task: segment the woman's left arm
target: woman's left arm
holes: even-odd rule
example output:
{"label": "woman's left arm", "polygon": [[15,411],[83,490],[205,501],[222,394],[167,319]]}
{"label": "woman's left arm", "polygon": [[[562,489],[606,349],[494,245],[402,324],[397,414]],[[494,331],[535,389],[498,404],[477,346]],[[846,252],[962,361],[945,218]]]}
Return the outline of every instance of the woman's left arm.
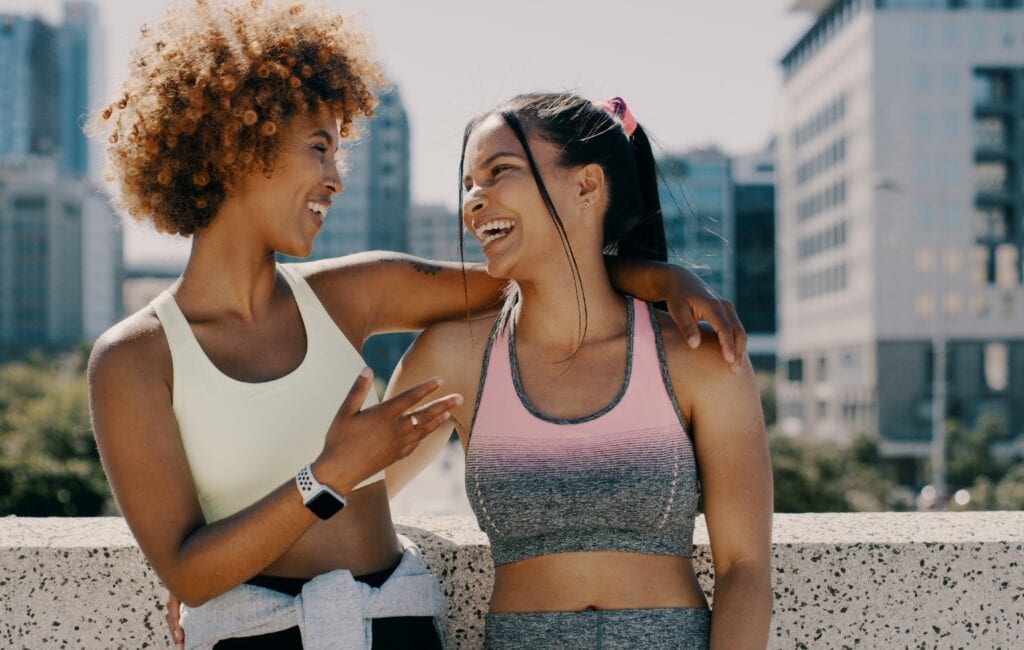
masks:
{"label": "woman's left arm", "polygon": [[[465,264],[465,274],[461,263],[431,261],[400,253],[373,251],[315,263],[321,267],[314,272],[328,283],[337,282],[337,293],[329,289],[327,293],[346,294],[346,305],[350,310],[354,301],[363,302],[361,312],[365,315],[364,339],[379,333],[420,330],[434,323],[496,311],[500,307],[507,281],[489,276],[483,264]],[[731,304],[717,296],[692,272],[670,264],[606,256],[609,278],[618,290],[650,302],[665,301],[673,318],[693,348],[700,344],[700,333],[696,322],[707,321],[716,332],[726,361],[736,370],[745,353],[746,335]],[[357,292],[344,290],[353,286],[358,288]]]}
{"label": "woman's left arm", "polygon": [[700,380],[688,384],[692,397],[691,422],[701,474],[705,516],[710,538],[715,574],[711,643],[711,649],[766,648],[772,611],[771,568],[771,528],[773,500],[771,469],[760,400],[752,368],[748,360],[744,360],[738,373],[726,372],[717,361],[717,354],[702,348]]}

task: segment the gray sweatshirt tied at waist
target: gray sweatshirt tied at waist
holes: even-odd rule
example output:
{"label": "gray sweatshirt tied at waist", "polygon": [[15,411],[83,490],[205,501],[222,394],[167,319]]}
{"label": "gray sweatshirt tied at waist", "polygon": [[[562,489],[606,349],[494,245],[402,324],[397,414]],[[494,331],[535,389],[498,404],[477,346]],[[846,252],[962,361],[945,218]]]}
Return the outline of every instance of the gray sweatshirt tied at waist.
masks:
{"label": "gray sweatshirt tied at waist", "polygon": [[272,633],[296,626],[300,628],[303,646],[308,650],[324,650],[332,648],[370,649],[372,642],[371,619],[391,617],[439,617],[444,614],[445,600],[437,580],[427,569],[418,548],[408,538],[398,536],[403,548],[402,560],[388,579],[379,589],[355,580],[349,570],[337,570],[315,577],[303,586],[301,594],[294,597],[266,588],[243,584],[195,608],[182,605],[181,624],[188,650],[210,650],[219,640]]}

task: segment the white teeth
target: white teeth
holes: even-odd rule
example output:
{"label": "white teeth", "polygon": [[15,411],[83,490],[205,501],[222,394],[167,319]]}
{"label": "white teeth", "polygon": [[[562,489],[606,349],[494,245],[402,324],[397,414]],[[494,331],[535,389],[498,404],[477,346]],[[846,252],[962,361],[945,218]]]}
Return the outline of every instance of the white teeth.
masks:
{"label": "white teeth", "polygon": [[483,237],[481,242],[483,247],[491,242],[501,238],[507,235],[515,225],[514,220],[505,219],[507,220],[497,220],[486,223],[477,230],[477,237]]}
{"label": "white teeth", "polygon": [[325,204],[311,201],[307,203],[307,208],[312,211],[324,217],[326,216],[329,207]]}
{"label": "white teeth", "polygon": [[493,230],[502,230],[512,228],[514,225],[514,221],[505,219],[507,220],[495,220],[483,225],[483,226],[477,231],[479,236]]}
{"label": "white teeth", "polygon": [[505,237],[509,233],[505,232],[499,232],[490,235],[483,239],[481,243],[482,247],[483,247],[495,240]]}

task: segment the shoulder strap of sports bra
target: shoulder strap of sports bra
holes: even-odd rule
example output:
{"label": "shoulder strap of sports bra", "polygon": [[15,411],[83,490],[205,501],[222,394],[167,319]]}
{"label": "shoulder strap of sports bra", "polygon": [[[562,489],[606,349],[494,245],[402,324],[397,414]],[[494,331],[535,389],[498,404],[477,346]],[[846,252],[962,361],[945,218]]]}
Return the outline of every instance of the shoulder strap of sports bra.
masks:
{"label": "shoulder strap of sports bra", "polygon": [[[488,377],[491,373],[490,369],[492,365],[505,375],[510,376],[510,371],[507,341],[509,323],[499,315],[492,326],[482,361],[477,394],[472,416],[469,426],[471,435],[477,419],[477,415],[480,407]],[[504,321],[505,326],[501,327]]]}
{"label": "shoulder strap of sports bra", "polygon": [[187,345],[194,339],[194,335],[188,322],[173,296],[169,290],[165,290],[150,302],[162,325],[168,344],[172,351]]}

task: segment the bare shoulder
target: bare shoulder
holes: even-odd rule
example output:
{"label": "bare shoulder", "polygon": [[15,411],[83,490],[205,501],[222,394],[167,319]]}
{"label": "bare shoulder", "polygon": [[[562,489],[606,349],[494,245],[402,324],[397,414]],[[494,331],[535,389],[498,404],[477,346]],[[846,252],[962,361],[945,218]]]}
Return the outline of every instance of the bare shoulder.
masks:
{"label": "bare shoulder", "polygon": [[436,369],[436,374],[442,374],[449,383],[458,382],[461,388],[475,388],[483,359],[496,316],[491,315],[483,317],[446,321],[429,326],[421,332],[408,353],[410,363],[422,363]]}
{"label": "bare shoulder", "polygon": [[722,355],[722,349],[716,333],[711,326],[703,322],[699,323],[701,342],[697,348],[691,348],[678,327],[669,314],[655,310],[669,372],[677,400],[686,418],[690,420],[694,405],[702,399],[727,390],[734,390],[746,381],[745,375],[749,369],[749,363],[744,363],[738,373],[731,372]]}
{"label": "bare shoulder", "polygon": [[90,387],[93,392],[102,387],[112,388],[139,381],[152,382],[163,381],[169,386],[172,379],[172,365],[170,351],[162,325],[151,307],[147,306],[111,327],[98,338],[94,344],[89,358],[88,373]]}

